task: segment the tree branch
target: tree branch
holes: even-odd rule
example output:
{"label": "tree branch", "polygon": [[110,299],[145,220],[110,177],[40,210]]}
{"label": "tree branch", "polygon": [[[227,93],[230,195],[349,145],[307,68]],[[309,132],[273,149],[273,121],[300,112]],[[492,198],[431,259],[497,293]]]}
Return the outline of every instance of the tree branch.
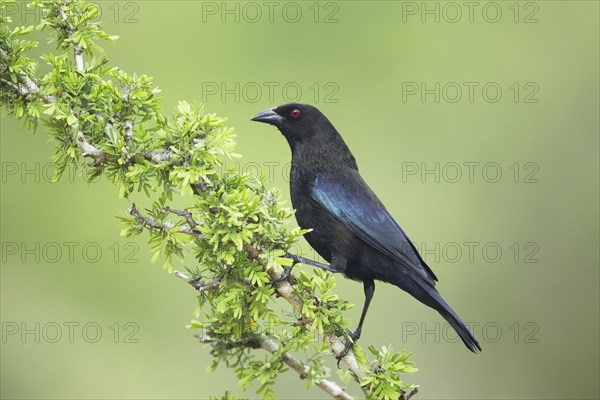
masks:
{"label": "tree branch", "polygon": [[[274,282],[278,294],[291,304],[295,310],[302,314],[302,302],[293,293],[293,288],[289,281],[285,280],[278,280],[282,276],[273,269],[268,269],[268,272]],[[359,383],[365,378],[365,374],[360,367],[351,349],[346,356],[340,360],[348,367]],[[336,335],[332,333],[326,333],[324,341],[330,348],[334,356],[338,357],[345,348],[344,342]],[[253,259],[267,269],[267,261],[260,257],[260,252],[248,244],[244,244],[244,249],[249,255]]]}
{"label": "tree branch", "polygon": [[[278,295],[290,303],[295,310],[301,313],[302,307],[301,301],[293,295],[293,287],[287,280],[277,281],[282,275],[269,268],[268,272],[274,282]],[[87,141],[82,131],[77,132],[77,144],[83,156],[92,158],[96,165],[111,161],[111,157]],[[198,223],[191,218],[191,213],[168,208],[164,210],[185,218],[189,226],[178,227],[180,232],[194,237],[200,240],[207,240],[211,239],[195,230]],[[162,224],[152,218],[146,217],[141,214],[133,202],[129,213],[149,228],[165,232],[174,228],[173,224],[169,222]],[[362,381],[365,377],[365,373],[360,367],[351,349],[341,360],[352,373],[358,382]],[[174,153],[170,150],[139,153],[143,158],[155,164],[161,164],[169,161]],[[341,354],[345,347],[345,342],[336,335],[331,333],[326,333],[324,340],[329,347],[333,355],[337,357]],[[246,253],[263,267],[267,268],[267,260],[260,257],[260,251],[245,243],[243,247]],[[327,265],[289,253],[285,255],[297,262],[309,265],[326,267]],[[37,93],[40,89],[28,77],[24,76],[21,81],[27,82],[31,85],[27,92],[21,91],[18,95],[25,96],[30,96]],[[56,101],[48,97],[47,102]]]}
{"label": "tree branch", "polygon": [[27,87],[23,85],[16,84],[5,79],[0,77],[0,84],[1,84],[8,87],[18,96],[26,96],[30,95],[30,93]]}
{"label": "tree branch", "polygon": [[131,143],[133,137],[134,121],[130,119],[126,119],[123,125],[124,139],[126,144],[126,148],[125,151],[128,152],[127,148],[128,149]]}
{"label": "tree branch", "polygon": [[[316,385],[334,399],[349,400],[354,399],[344,389],[335,382],[327,379],[322,379]],[[280,354],[280,360],[293,370],[297,372],[301,379],[305,379],[309,372],[309,367],[286,351]],[[252,348],[260,348],[272,354],[278,353],[280,348],[276,342],[270,339],[264,337],[257,340],[246,341],[238,343],[240,346]],[[208,284],[196,279],[191,279],[179,271],[175,271],[176,276],[186,281],[200,293],[218,286],[219,281],[215,280]],[[215,340],[211,338],[209,333],[204,332],[195,336],[203,343],[210,343],[215,344]]]}
{"label": "tree branch", "polygon": [[[16,84],[0,77],[0,85],[8,87],[18,96],[27,99],[39,93],[39,87],[27,75],[17,75],[21,84]],[[110,160],[109,156],[101,151],[96,147],[87,142],[83,132],[79,131],[77,135],[77,144],[84,157],[88,157],[93,159],[95,164],[98,165]],[[169,162],[174,154],[174,152],[170,150],[161,151],[143,152],[136,154],[132,154],[132,158],[138,156],[157,165]],[[123,125],[124,137],[127,147],[130,145],[133,135],[134,122],[130,119],[126,119]],[[47,104],[56,102],[56,97],[52,96],[44,96],[41,100]],[[0,57],[2,57],[3,61],[7,62],[8,56],[6,52],[0,48]],[[123,152],[129,152],[125,148]]]}
{"label": "tree branch", "polygon": [[[289,281],[285,279],[281,280],[282,274],[277,272],[273,268],[268,268],[268,261],[260,256],[261,252],[248,243],[244,243],[243,248],[250,258],[257,262],[266,269],[273,282],[279,296],[288,301],[296,311],[302,314],[302,301],[293,294],[293,288]],[[142,215],[133,202],[129,213],[146,226],[154,230],[163,231],[173,229],[174,225],[170,222],[162,224],[153,219]],[[189,225],[188,229],[180,228],[180,232],[192,235],[201,240],[209,240],[207,236],[198,233],[194,230],[199,224],[193,218],[192,214],[187,210],[176,210],[168,207],[164,210],[183,217],[184,217]],[[366,376],[364,371],[360,367],[351,349],[341,360],[353,374],[358,382],[362,381]],[[326,333],[324,340],[331,350],[334,356],[338,357],[343,351],[346,343],[333,333]],[[289,253],[285,255],[302,263],[319,264],[315,261],[309,260]]]}
{"label": "tree branch", "polygon": [[87,142],[84,136],[82,131],[78,131],[77,136],[77,144],[83,156],[92,158],[94,160],[94,164],[98,165],[109,160],[109,156],[105,153],[104,153],[94,146]]}
{"label": "tree branch", "polygon": [[208,290],[218,287],[220,280],[215,278],[209,283],[207,283],[198,278],[196,279],[191,279],[183,273],[179,271],[174,271],[174,275],[181,279],[185,281],[193,287],[199,292],[201,293]]}
{"label": "tree branch", "polygon": [[418,393],[418,387],[414,387],[411,391],[407,393],[403,393],[399,398],[399,400],[408,400],[410,399]]}
{"label": "tree branch", "polygon": [[[83,51],[81,47],[77,44],[73,44],[73,51],[77,70],[84,73],[84,69]],[[68,18],[66,14],[62,8],[58,8],[58,13],[60,17],[67,25],[67,31],[70,37],[75,32],[75,28],[71,24],[67,22],[67,18]]]}
{"label": "tree branch", "polygon": [[165,150],[167,151],[157,152],[145,152],[140,154],[142,157],[151,162],[155,164],[161,164],[170,161],[171,157],[174,153],[170,150]]}
{"label": "tree branch", "polygon": [[[141,151],[130,153],[130,147],[133,140],[135,121],[131,115],[129,106],[123,106],[121,111],[99,105],[91,106],[83,104],[76,98],[62,98],[57,107],[50,107],[44,114],[54,113],[54,129],[70,135],[71,132],[76,131],[76,144],[82,155],[91,158],[96,165],[107,163],[112,164],[104,172],[118,184],[132,185],[138,182],[131,178],[126,179],[122,177],[132,164],[140,163],[142,173],[148,174],[143,179],[152,179],[152,173],[157,181],[172,191],[171,175],[164,174],[166,168],[151,168],[144,160],[156,164],[179,165],[188,166],[188,158],[180,162],[180,154],[191,154],[196,148],[187,148],[183,145],[164,148],[161,141],[149,141],[142,131],[135,143]],[[275,290],[275,295],[283,298],[302,316],[301,323],[306,327],[320,320],[305,318],[303,311],[304,301],[316,298],[316,294],[309,291],[295,292],[293,285],[294,279],[287,280],[281,272],[269,267],[270,260],[260,255],[267,251],[258,244],[243,243],[242,247],[244,255],[248,261],[253,261],[253,267],[258,270],[263,282],[268,282],[267,273]],[[150,216],[143,215],[132,201],[129,211],[139,225],[131,224],[133,233],[139,233],[141,227],[165,234],[177,232],[192,236],[195,240],[206,241],[212,239],[198,229],[199,223],[189,209],[179,210],[168,207]],[[29,68],[23,68],[14,78],[0,78],[0,86],[9,90],[17,96],[30,101],[40,100],[46,103],[57,102],[57,97],[39,95],[50,91],[45,87],[41,88],[26,74],[35,67],[31,61]],[[282,362],[295,371],[304,379],[310,370],[308,365],[284,351],[284,346],[268,337],[246,339],[245,347],[260,348],[279,357]],[[80,110],[91,115],[95,114],[113,118],[99,124],[84,133],[78,125],[79,120],[68,129],[64,123],[64,114],[72,113],[83,121],[90,115],[81,114]],[[185,280],[199,293],[216,290],[226,283],[224,277],[222,282],[217,278],[205,282],[201,279],[190,279],[183,273],[176,271],[175,275],[181,279]],[[346,365],[359,383],[365,379],[367,372],[362,370],[353,352],[351,351],[340,360]],[[326,379],[315,383],[324,391],[334,398],[345,399],[352,398],[336,383]],[[324,342],[336,358],[341,354],[345,347],[345,339],[332,333],[324,333]],[[59,37],[72,36],[76,29],[68,22],[67,13],[59,7],[58,18],[65,22],[52,25],[59,31]],[[149,119],[164,128],[166,120],[157,115],[160,111],[154,108],[153,100],[139,103],[156,113],[145,115],[135,114],[139,121],[145,122]],[[86,77],[83,50],[79,45],[71,43],[76,69],[82,76]],[[121,133],[125,144],[119,154],[106,153],[100,149],[113,148],[105,145],[104,134],[113,143],[124,143],[117,140]],[[286,252],[285,257],[292,259],[294,263],[302,263],[326,269],[331,268],[324,264]],[[19,53],[7,54],[11,47],[6,45],[7,50],[0,48],[0,58],[7,67],[12,59],[20,59]],[[106,81],[103,77],[101,82],[109,82],[114,79],[122,83],[121,92],[124,99],[129,102],[129,92],[120,78],[110,74]],[[200,119],[201,110],[192,112],[179,111],[184,118],[189,118],[197,124],[203,124]],[[206,183],[202,181],[192,185],[193,191],[199,196],[210,195],[206,190]],[[61,60],[68,64],[67,71],[73,71],[73,60]],[[69,91],[58,87],[51,93],[62,96],[62,91]],[[403,395],[402,400],[408,400],[417,390]],[[173,221],[166,220],[167,212],[181,218],[173,217]],[[256,238],[250,238],[259,244],[262,237],[259,232]],[[48,74],[54,82],[61,79],[56,75]],[[191,156],[191,160],[199,163],[205,161]],[[249,278],[242,276],[248,285],[253,285]],[[230,240],[227,245],[231,251],[235,251]],[[12,95],[5,98],[11,102],[16,101]],[[68,10],[69,16],[78,14]],[[187,143],[189,136],[181,136]],[[209,209],[214,214],[219,214],[215,209]],[[220,295],[220,290],[209,294]],[[271,193],[266,193],[269,202]],[[170,239],[166,234],[161,239]],[[101,126],[107,126],[102,133]],[[34,115],[38,120],[42,119],[38,115]],[[207,127],[220,126],[206,124]],[[303,330],[304,335],[311,332]],[[37,81],[46,82],[47,78]],[[263,272],[256,266],[261,265]],[[269,286],[269,295],[273,294]],[[53,14],[54,22],[57,14]],[[139,183],[146,183],[140,179]],[[85,135],[90,139],[89,143]],[[264,195],[264,191],[258,193]]]}
{"label": "tree branch", "polygon": [[[26,99],[38,94],[39,88],[37,84],[30,78],[26,75],[22,74],[18,74],[17,77],[20,83],[20,86],[14,83],[0,77],[0,82],[1,84],[10,88],[14,91],[16,95],[22,97],[26,98]],[[5,64],[8,65],[9,58],[8,54],[4,49],[0,48],[0,57]],[[56,101],[56,97],[48,96],[41,99],[46,103],[51,103]]]}
{"label": "tree branch", "polygon": [[[130,215],[134,216],[135,218],[145,226],[156,231],[167,232],[175,228],[175,225],[171,222],[160,223],[153,218],[148,217],[143,215],[136,207],[135,203],[131,202]],[[193,227],[184,226],[178,228],[179,232],[192,236],[200,240],[209,240],[209,237],[200,233],[192,228]]]}
{"label": "tree branch", "polygon": [[[349,400],[353,399],[343,388],[333,381],[325,379],[318,381],[317,386],[321,389],[335,399],[340,399]],[[304,378],[310,369],[300,361],[285,351],[281,355],[280,359],[288,366],[299,374],[301,379],[305,379]],[[260,343],[261,348],[274,355],[279,349],[278,345],[273,340],[263,339]]]}
{"label": "tree branch", "polygon": [[193,215],[190,211],[186,209],[182,210],[177,210],[170,207],[165,207],[164,210],[166,211],[185,218],[190,228],[195,229],[199,224],[193,219]]}

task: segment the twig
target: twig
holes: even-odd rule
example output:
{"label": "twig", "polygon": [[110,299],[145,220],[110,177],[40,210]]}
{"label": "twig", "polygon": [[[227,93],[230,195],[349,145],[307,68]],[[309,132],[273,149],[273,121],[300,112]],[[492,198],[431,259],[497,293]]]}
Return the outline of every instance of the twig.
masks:
{"label": "twig", "polygon": [[[18,78],[22,85],[24,85],[27,91],[27,95],[31,95],[37,93],[39,90],[38,86],[31,79],[25,75],[18,75]],[[8,58],[9,58],[8,54],[4,49],[0,49],[0,56],[7,64],[8,62]]]}
{"label": "twig", "polygon": [[185,281],[197,290],[197,291],[201,293],[208,290],[218,287],[220,283],[220,280],[216,278],[209,283],[207,283],[198,278],[196,279],[191,279],[183,273],[179,271],[174,271],[174,275],[181,279]]}
{"label": "twig", "polygon": [[[20,73],[17,77],[21,85],[17,85],[14,83],[2,78],[0,82],[4,85],[9,87],[19,96],[26,98],[28,98],[38,94],[39,88],[37,84],[31,79],[26,75]],[[8,53],[4,49],[0,48],[0,57],[4,63],[8,65],[9,58]],[[56,98],[52,96],[48,96],[41,98],[45,103],[49,103],[56,102]]]}
{"label": "twig", "polygon": [[[302,303],[300,299],[293,294],[293,286],[286,280],[277,281],[281,274],[272,269],[268,269],[268,273],[275,282],[274,284],[279,295],[289,302],[296,311],[302,314]],[[351,349],[346,356],[341,359],[341,360],[355,376],[358,382],[362,381],[366,376],[360,367]],[[325,341],[335,356],[341,354],[345,346],[338,336],[331,333],[325,334]],[[245,243],[243,247],[250,257],[267,269],[267,261],[261,257],[259,251],[250,245]]]}
{"label": "twig", "polygon": [[[321,379],[316,385],[334,399],[349,400],[354,399],[345,390],[334,381],[326,379]],[[262,337],[263,338],[253,339],[236,343],[238,347],[260,348],[272,354],[278,354],[280,347],[276,342],[270,339]],[[299,374],[300,379],[305,379],[309,372],[309,367],[299,360],[287,352],[282,352],[279,357],[280,360],[293,370]],[[204,332],[195,336],[203,343],[210,343],[214,345],[218,345],[209,333]]]}
{"label": "twig", "polygon": [[[316,385],[333,398],[338,399],[350,400],[354,398],[344,391],[345,390],[332,380],[322,379]],[[281,354],[280,359],[288,366],[299,374],[301,378],[307,375],[309,368],[300,361],[288,353],[285,352]],[[274,355],[279,350],[279,346],[274,341],[267,339],[260,340],[261,348]]]}
{"label": "twig", "polygon": [[400,400],[408,400],[410,399],[418,393],[418,387],[414,387],[410,392],[402,394],[399,399]]}
{"label": "twig", "polygon": [[89,143],[87,141],[84,136],[82,131],[78,131],[77,136],[77,144],[84,157],[89,157],[93,159],[96,165],[100,164],[109,160],[109,156],[108,155]]}
{"label": "twig", "polygon": [[23,85],[19,85],[0,77],[0,84],[1,84],[10,88],[16,95],[21,96],[29,96],[30,94],[29,90]]}
{"label": "twig", "polygon": [[[300,313],[302,309],[302,301],[293,294],[293,286],[286,280],[279,280],[281,274],[268,267],[267,260],[261,257],[259,251],[248,243],[244,243],[243,248],[250,258],[257,262],[266,269],[270,276],[279,295],[291,304],[294,309]],[[195,231],[194,228],[199,225],[188,210],[176,210],[166,206],[165,211],[184,217],[190,226],[186,227],[180,227],[180,232],[192,235],[199,239],[208,240],[208,237]],[[174,225],[169,222],[162,224],[152,218],[142,215],[136,207],[135,203],[131,203],[131,207],[130,214],[151,229],[162,231],[173,229]],[[365,374],[360,367],[351,349],[341,360],[354,375],[358,382],[362,381],[365,377]],[[332,352],[335,356],[339,356],[345,348],[344,342],[335,334],[329,333],[325,335],[325,342],[330,348]],[[321,264],[289,253],[285,255],[302,262],[309,262],[313,264]]]}
{"label": "twig", "polygon": [[[82,48],[78,45],[74,43],[73,49],[76,66],[78,71],[84,72],[84,67],[83,52]],[[67,29],[66,29],[70,36],[72,36],[76,29],[67,21],[68,17],[62,8],[58,8],[58,13],[60,17],[67,25]]]}
{"label": "twig", "polygon": [[199,224],[193,219],[193,215],[190,211],[186,209],[182,210],[177,210],[167,206],[163,209],[166,211],[185,218],[187,222],[192,229],[196,228]]}
{"label": "twig", "polygon": [[[123,126],[124,138],[126,144],[126,148],[129,148],[133,135],[133,131],[134,125],[133,120],[129,119],[125,119]],[[124,150],[127,151],[129,150]]]}
{"label": "twig", "polygon": [[[172,222],[168,221],[164,223],[161,223],[154,219],[143,215],[136,207],[135,203],[131,202],[130,215],[134,216],[141,223],[151,229],[163,232],[167,232],[173,229],[175,226]],[[192,236],[200,240],[208,240],[211,239],[207,236],[198,232],[192,228],[187,226],[183,226],[178,228],[179,232]]]}
{"label": "twig", "polygon": [[[351,400],[353,398],[346,393],[344,389],[334,382],[326,379],[317,382],[317,386],[334,398],[337,399]],[[220,281],[216,278],[210,283],[206,283],[199,279],[191,279],[186,275],[178,270],[173,273],[179,278],[185,281],[201,293],[207,290],[218,287]],[[298,373],[301,379],[305,379],[310,369],[299,360],[288,353],[289,352],[283,352],[280,357],[281,361]],[[279,345],[270,339],[262,338],[257,343],[253,341],[249,347],[248,342],[244,342],[243,346],[254,348],[261,348],[273,354],[279,351]],[[203,342],[214,342],[207,333],[195,335]]]}
{"label": "twig", "polygon": [[171,157],[174,153],[174,152],[170,150],[165,150],[167,151],[157,152],[147,152],[141,153],[141,156],[147,160],[155,164],[161,164],[165,162],[170,161]]}
{"label": "twig", "polygon": [[[9,88],[18,96],[26,98],[39,94],[39,88],[27,75],[19,75],[18,78],[22,85],[16,84],[0,77],[0,84]],[[77,135],[77,144],[81,151],[83,156],[92,158],[97,164],[109,161],[110,157],[88,142],[85,138],[83,132],[79,131]],[[174,154],[171,150],[162,151],[144,152],[136,154],[132,154],[132,158],[139,156],[157,165],[169,162]],[[134,125],[132,120],[126,119],[123,125],[125,143],[129,146],[132,138]],[[47,104],[56,102],[56,97],[52,96],[45,96],[41,98],[43,102]],[[0,56],[6,63],[8,56],[4,50],[0,48]],[[88,111],[93,113],[93,109]]]}
{"label": "twig", "polygon": [[84,72],[84,68],[83,51],[80,46],[76,45],[73,46],[75,60],[76,64],[77,70],[81,72]]}

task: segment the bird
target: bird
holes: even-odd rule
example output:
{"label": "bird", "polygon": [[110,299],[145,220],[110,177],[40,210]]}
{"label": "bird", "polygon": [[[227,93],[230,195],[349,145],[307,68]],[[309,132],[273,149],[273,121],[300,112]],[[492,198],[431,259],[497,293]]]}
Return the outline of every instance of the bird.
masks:
{"label": "bird", "polygon": [[309,244],[329,265],[313,262],[309,264],[342,274],[351,279],[363,283],[365,299],[357,329],[347,332],[350,339],[338,357],[338,361],[348,353],[352,345],[361,337],[363,325],[375,290],[375,280],[392,284],[408,293],[425,305],[434,309],[451,325],[467,348],[476,354],[482,350],[480,344],[460,317],[443,298],[436,288],[437,277],[421,256],[407,235],[361,176],[354,156],[338,131],[324,114],[314,106],[298,103],[289,103],[263,111],[253,116],[250,120],[276,126],[291,147],[290,195],[298,226],[310,231],[304,236]]}

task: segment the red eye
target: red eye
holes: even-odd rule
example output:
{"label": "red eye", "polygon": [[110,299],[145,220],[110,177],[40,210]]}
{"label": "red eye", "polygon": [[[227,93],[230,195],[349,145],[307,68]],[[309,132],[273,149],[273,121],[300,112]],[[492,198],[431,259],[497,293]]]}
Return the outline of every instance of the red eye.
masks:
{"label": "red eye", "polygon": [[301,114],[300,110],[296,109],[295,109],[291,111],[290,115],[294,118],[298,118]]}

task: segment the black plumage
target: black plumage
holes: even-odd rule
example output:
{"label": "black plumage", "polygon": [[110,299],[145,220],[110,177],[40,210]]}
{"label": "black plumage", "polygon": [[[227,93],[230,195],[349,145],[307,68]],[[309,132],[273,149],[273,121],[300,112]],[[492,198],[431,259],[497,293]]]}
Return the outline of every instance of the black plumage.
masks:
{"label": "black plumage", "polygon": [[461,319],[439,294],[435,287],[437,277],[421,257],[406,234],[396,222],[360,175],[354,157],[338,132],[326,117],[315,107],[304,104],[287,104],[258,113],[252,120],[266,123],[276,126],[288,141],[292,152],[292,162],[290,186],[292,202],[299,227],[313,230],[306,235],[306,240],[330,264],[330,268],[364,284],[365,302],[358,328],[349,335],[356,341],[360,336],[362,327],[375,287],[374,280],[388,282],[404,290],[423,303],[439,312],[456,331],[469,350],[476,352],[481,350],[480,345]]}

